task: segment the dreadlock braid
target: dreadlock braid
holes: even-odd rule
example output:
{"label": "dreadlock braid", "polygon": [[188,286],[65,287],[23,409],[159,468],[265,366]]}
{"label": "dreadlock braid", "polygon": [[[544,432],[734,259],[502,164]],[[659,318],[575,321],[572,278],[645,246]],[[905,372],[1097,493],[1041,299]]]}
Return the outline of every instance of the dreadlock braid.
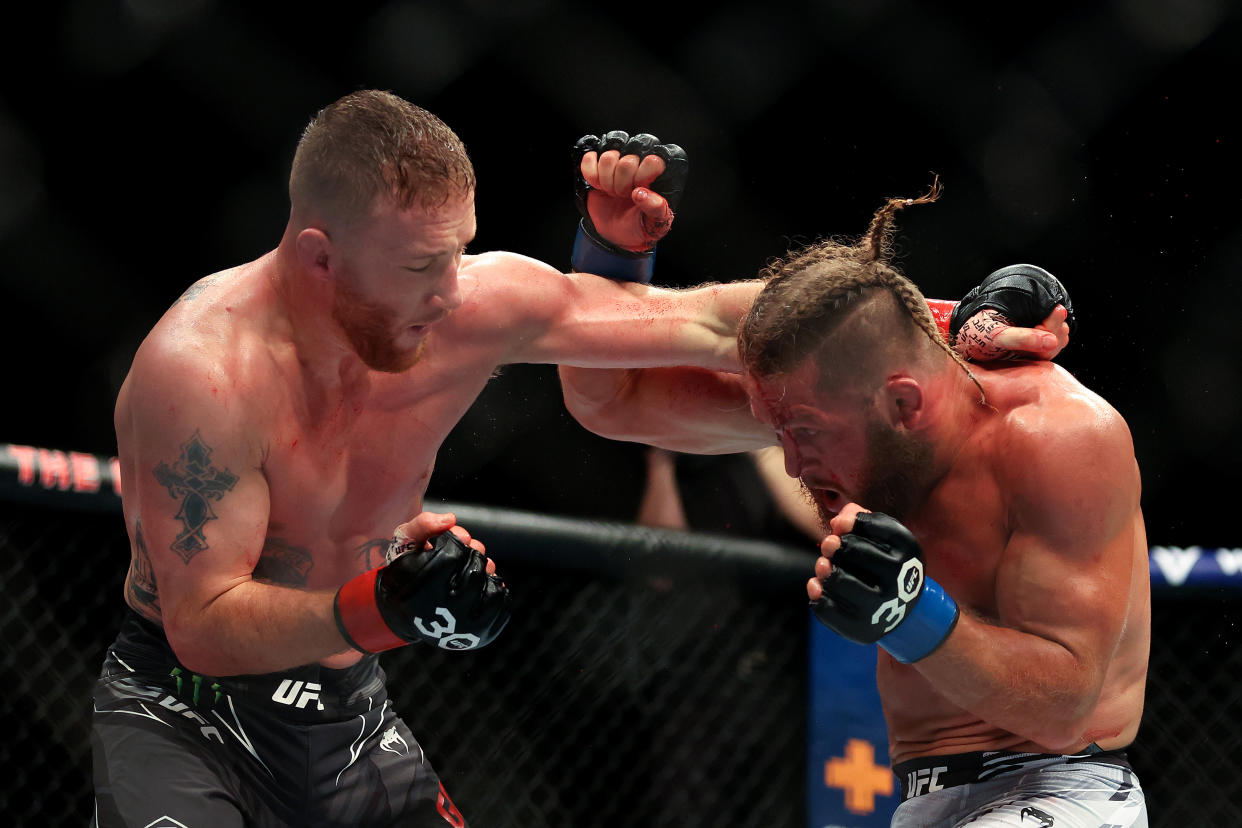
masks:
{"label": "dreadlock braid", "polygon": [[865,235],[855,245],[830,238],[791,252],[766,266],[759,277],[767,283],[739,328],[739,351],[746,370],[761,377],[788,372],[816,350],[850,315],[850,311],[879,290],[889,292],[909,315],[915,326],[961,367],[983,394],[983,389],[962,358],[948,346],[936,326],[925,301],[918,289],[891,264],[895,215],[907,206],[935,202],[943,190],[937,176],[927,193],[917,198],[891,198],[876,212]]}
{"label": "dreadlock braid", "polygon": [[934,320],[923,296],[909,280],[897,274],[885,287],[897,298],[923,333],[962,368],[980,393],[980,402],[986,405],[986,396],[982,386],[965,361],[945,340]]}

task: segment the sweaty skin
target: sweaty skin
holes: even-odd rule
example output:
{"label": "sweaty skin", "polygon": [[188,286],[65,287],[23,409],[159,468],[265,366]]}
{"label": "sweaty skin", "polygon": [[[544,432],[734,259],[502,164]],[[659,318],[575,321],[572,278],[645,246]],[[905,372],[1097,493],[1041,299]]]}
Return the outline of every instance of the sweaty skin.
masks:
{"label": "sweaty skin", "polygon": [[334,627],[331,599],[347,579],[380,565],[394,526],[422,538],[455,526],[453,515],[419,514],[438,447],[499,366],[523,361],[603,367],[687,364],[737,371],[734,327],[759,287],[747,282],[676,292],[559,271],[514,253],[462,254],[476,230],[472,195],[430,213],[416,207],[380,220],[357,241],[357,298],[387,308],[397,358],[421,357],[403,373],[368,370],[331,318],[332,283],[321,271],[326,254],[292,226],[278,248],[257,261],[202,279],[174,304],[143,342],[120,393],[114,414],[133,557],[124,595],[131,608],[162,627],[186,668],[208,675],[269,672],[314,662],[340,668],[358,660]]}
{"label": "sweaty skin", "polygon": [[[913,432],[928,436],[935,447],[934,474],[924,495],[902,519],[923,547],[927,576],[939,582],[963,611],[957,627],[936,653],[905,666],[879,648],[877,681],[889,731],[891,760],[895,763],[915,757],[986,750],[1074,753],[1094,742],[1107,749],[1127,746],[1134,738],[1141,718],[1150,639],[1150,592],[1145,531],[1139,506],[1140,480],[1128,427],[1114,409],[1054,364],[1025,362],[974,369],[988,397],[984,406],[962,372],[942,385],[925,383],[921,414],[893,412]],[[804,371],[756,385],[756,413],[781,433],[790,472],[800,474],[824,512],[835,513],[807,594],[817,600],[833,554],[863,503],[853,502],[865,486],[864,417],[857,402],[832,403],[811,389],[812,373]]]}

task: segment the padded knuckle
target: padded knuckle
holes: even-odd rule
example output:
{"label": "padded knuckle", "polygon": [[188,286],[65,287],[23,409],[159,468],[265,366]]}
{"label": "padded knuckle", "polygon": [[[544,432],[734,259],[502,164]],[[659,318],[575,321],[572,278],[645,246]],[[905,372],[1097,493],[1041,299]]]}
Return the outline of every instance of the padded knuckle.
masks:
{"label": "padded knuckle", "polygon": [[580,157],[588,152],[597,151],[600,143],[599,137],[591,134],[581,136],[574,145],[574,152],[577,157]]}
{"label": "padded knuckle", "polygon": [[628,154],[635,154],[640,156],[644,156],[651,153],[654,147],[658,144],[658,140],[655,136],[645,133],[640,133],[631,137],[627,142],[625,146],[625,152]]}
{"label": "padded knuckle", "polygon": [[622,150],[626,145],[629,140],[629,136],[627,132],[619,130],[615,130],[604,134],[600,142],[599,149],[600,153],[612,150]]}

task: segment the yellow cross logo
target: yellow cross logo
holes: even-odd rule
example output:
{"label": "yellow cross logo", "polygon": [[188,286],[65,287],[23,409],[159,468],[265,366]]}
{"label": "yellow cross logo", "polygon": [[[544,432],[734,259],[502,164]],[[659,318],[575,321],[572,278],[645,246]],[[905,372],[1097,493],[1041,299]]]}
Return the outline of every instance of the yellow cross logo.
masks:
{"label": "yellow cross logo", "polygon": [[848,739],[843,757],[835,757],[825,763],[825,782],[828,787],[839,788],[844,791],[846,810],[856,814],[868,814],[875,811],[875,794],[891,796],[894,790],[894,779],[890,768],[875,764],[875,751],[873,745],[862,739]]}

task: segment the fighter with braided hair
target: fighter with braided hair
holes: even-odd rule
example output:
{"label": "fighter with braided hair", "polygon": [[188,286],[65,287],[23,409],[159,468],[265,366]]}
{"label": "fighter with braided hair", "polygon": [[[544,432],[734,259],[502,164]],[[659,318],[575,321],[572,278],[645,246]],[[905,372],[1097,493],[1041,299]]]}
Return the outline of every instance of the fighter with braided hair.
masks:
{"label": "fighter with braided hair", "polygon": [[[639,422],[630,430],[667,447],[740,450],[755,428],[742,422],[748,413],[782,445],[788,474],[800,479],[824,522],[826,536],[806,590],[818,621],[853,642],[877,644],[877,681],[889,734],[889,754],[903,792],[893,826],[1021,826],[1032,813],[1057,826],[1147,826],[1145,799],[1124,752],[1137,733],[1142,713],[1150,637],[1150,598],[1139,472],[1127,424],[1111,406],[1052,362],[1027,360],[968,365],[947,345],[922,294],[890,259],[894,218],[902,208],[936,200],[936,188],[924,198],[888,200],[857,245],[826,240],[794,252],[764,269],[764,285],[738,330],[742,376],[682,372],[693,393],[678,396],[674,371],[634,373],[609,406],[608,423]],[[985,285],[1005,291],[1025,277],[1012,267]],[[564,371],[570,384],[584,377]]]}

